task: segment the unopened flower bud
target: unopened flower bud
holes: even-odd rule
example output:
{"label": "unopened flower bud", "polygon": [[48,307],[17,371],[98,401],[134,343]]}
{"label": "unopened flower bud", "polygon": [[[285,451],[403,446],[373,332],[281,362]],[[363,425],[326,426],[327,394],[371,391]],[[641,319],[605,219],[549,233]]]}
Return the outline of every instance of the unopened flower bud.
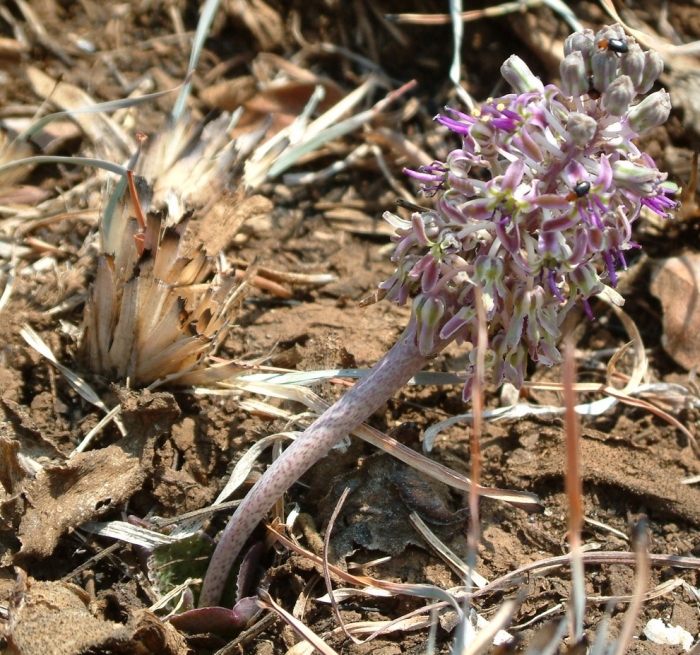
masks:
{"label": "unopened flower bud", "polygon": [[641,82],[636,89],[638,94],[644,94],[648,92],[664,70],[664,63],[660,53],[650,50],[645,53],[645,61],[644,70]]}
{"label": "unopened flower bud", "polygon": [[416,317],[418,334],[417,342],[420,352],[424,355],[429,355],[433,354],[435,343],[436,329],[445,311],[445,304],[443,298],[427,295],[418,295],[414,301],[413,306],[413,312]]}
{"label": "unopened flower bud", "polygon": [[627,160],[620,160],[612,164],[614,183],[619,186],[630,190],[640,196],[650,196],[654,191],[655,187],[660,181],[660,173],[657,169],[636,164]]}
{"label": "unopened flower bud", "polygon": [[579,52],[582,54],[584,61],[588,61],[592,53],[592,49],[594,44],[594,32],[587,28],[580,32],[576,32],[567,37],[564,44],[564,51],[566,56],[575,52]]}
{"label": "unopened flower bud", "polygon": [[540,92],[544,91],[544,86],[539,78],[535,76],[522,59],[516,55],[512,55],[504,63],[501,68],[501,73],[506,80],[517,93]]}
{"label": "unopened flower bud", "polygon": [[628,46],[628,51],[625,56],[621,59],[620,65],[620,69],[622,73],[629,76],[637,92],[639,92],[639,88],[642,82],[646,62],[644,53],[641,48],[637,43],[630,43]]}
{"label": "unopened flower bud", "polygon": [[591,62],[593,75],[593,86],[599,93],[604,93],[617,76],[618,59],[615,54],[606,50],[600,50],[592,56]]}
{"label": "unopened flower bud", "polygon": [[671,110],[670,96],[665,90],[661,90],[648,96],[638,104],[631,108],[628,115],[628,123],[630,128],[635,132],[640,135],[644,134],[667,120]]}
{"label": "unopened flower bud", "polygon": [[442,339],[448,339],[461,329],[471,322],[476,317],[477,313],[476,308],[471,305],[465,305],[458,310],[458,312],[449,319],[442,328],[439,336]]}
{"label": "unopened flower bud", "polygon": [[585,299],[598,294],[604,290],[605,286],[600,279],[595,268],[592,264],[586,262],[581,264],[572,271],[569,275],[571,281],[578,289]]}
{"label": "unopened flower bud", "polygon": [[604,109],[613,116],[621,116],[626,113],[635,94],[634,86],[629,76],[625,75],[620,75],[610,84],[606,90],[602,100]]}
{"label": "unopened flower bud", "polygon": [[576,145],[582,148],[588,146],[596,134],[597,126],[597,121],[589,115],[578,112],[572,112],[569,116],[566,126],[567,131]]}
{"label": "unopened flower bud", "polygon": [[611,47],[611,42],[616,43],[622,43],[627,45],[627,38],[623,27],[619,24],[620,23],[602,27],[595,35],[594,40],[597,47],[603,47],[608,48],[614,51],[614,48]]}
{"label": "unopened flower bud", "polygon": [[588,92],[589,84],[586,64],[583,55],[577,51],[566,56],[562,61],[560,65],[560,73],[562,81],[562,86],[566,95],[576,97],[580,96]]}
{"label": "unopened flower bud", "polygon": [[417,243],[421,246],[429,246],[433,245],[426,232],[426,225],[424,221],[424,217],[427,214],[422,214],[418,212],[414,212],[411,217],[412,228],[417,240]]}
{"label": "unopened flower bud", "polygon": [[494,136],[494,129],[489,125],[489,121],[485,120],[479,120],[471,127],[470,135],[474,140],[482,149],[490,145]]}

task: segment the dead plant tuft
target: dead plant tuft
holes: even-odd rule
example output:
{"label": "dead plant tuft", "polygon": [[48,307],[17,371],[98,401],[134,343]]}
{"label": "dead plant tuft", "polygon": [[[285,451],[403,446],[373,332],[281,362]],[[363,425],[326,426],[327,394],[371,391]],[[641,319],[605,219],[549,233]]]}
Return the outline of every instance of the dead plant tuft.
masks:
{"label": "dead plant tuft", "polygon": [[[241,152],[228,137],[228,121],[216,120],[203,129],[175,124],[156,136],[148,148],[131,162],[143,175],[135,176],[132,171],[108,193],[101,223],[101,247],[96,276],[86,302],[80,349],[86,365],[94,372],[137,388],[163,381],[170,384],[185,385],[214,383],[243,369],[235,363],[212,365],[210,357],[225,339],[240,306],[252,269],[239,281],[235,269],[215,271],[215,259],[201,240],[184,237],[193,215],[199,213],[198,225],[214,217],[227,232],[228,244],[249,214],[261,211],[260,199],[245,198],[225,192],[226,181]],[[210,240],[215,255],[221,246],[221,234]]]}

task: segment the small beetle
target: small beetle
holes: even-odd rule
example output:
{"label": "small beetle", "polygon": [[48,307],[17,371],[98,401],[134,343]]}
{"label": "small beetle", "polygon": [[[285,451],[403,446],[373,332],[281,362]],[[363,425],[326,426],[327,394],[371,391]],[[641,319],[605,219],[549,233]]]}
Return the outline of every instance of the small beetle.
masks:
{"label": "small beetle", "polygon": [[581,180],[576,183],[576,184],[573,188],[572,192],[567,195],[567,201],[573,201],[582,198],[587,195],[590,190],[591,186],[590,182]]}
{"label": "small beetle", "polygon": [[619,55],[626,54],[629,50],[627,42],[625,40],[616,38],[611,38],[609,39],[603,39],[597,42],[598,47],[615,53]]}

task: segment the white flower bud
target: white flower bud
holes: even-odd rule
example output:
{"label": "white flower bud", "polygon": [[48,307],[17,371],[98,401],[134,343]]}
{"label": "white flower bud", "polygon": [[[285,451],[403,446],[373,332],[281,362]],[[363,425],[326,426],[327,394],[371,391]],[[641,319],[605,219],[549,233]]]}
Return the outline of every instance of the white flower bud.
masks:
{"label": "white flower bud", "polygon": [[506,80],[517,93],[540,92],[544,91],[544,86],[539,78],[535,76],[522,59],[516,55],[512,55],[504,63],[501,68],[501,73]]}
{"label": "white flower bud", "polygon": [[632,107],[629,112],[627,117],[630,128],[639,135],[644,134],[667,120],[670,114],[671,108],[670,96],[665,90],[661,90],[648,96],[638,104]]}
{"label": "white flower bud", "polygon": [[635,94],[634,86],[629,76],[625,75],[621,75],[614,80],[607,88],[603,97],[602,101],[604,109],[613,116],[621,116],[626,113]]}
{"label": "white flower bud", "polygon": [[645,53],[645,61],[644,70],[641,82],[636,89],[639,94],[644,94],[648,92],[664,70],[664,63],[660,54],[656,51],[650,50]]}
{"label": "white flower bud", "polygon": [[566,95],[577,97],[588,93],[589,84],[585,61],[583,55],[579,52],[573,52],[565,57],[560,64],[560,73],[562,81],[562,86]]}
{"label": "white flower bud", "polygon": [[567,123],[566,128],[571,137],[573,142],[578,146],[583,148],[589,145],[596,133],[597,127],[597,123],[595,119],[589,115],[577,112],[572,112],[569,116]]}
{"label": "white flower bud", "polygon": [[646,61],[644,53],[641,48],[637,43],[630,43],[628,46],[628,53],[621,59],[620,68],[622,73],[629,76],[637,92],[639,92],[639,88],[642,82]]}

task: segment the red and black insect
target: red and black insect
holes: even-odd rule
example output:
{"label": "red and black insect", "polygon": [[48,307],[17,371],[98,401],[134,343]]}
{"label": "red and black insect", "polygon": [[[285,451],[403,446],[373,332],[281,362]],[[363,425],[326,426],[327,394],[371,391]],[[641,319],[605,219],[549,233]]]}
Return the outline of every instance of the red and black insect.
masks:
{"label": "red and black insect", "polygon": [[587,181],[579,180],[573,188],[572,192],[567,195],[567,201],[573,201],[582,198],[587,195],[591,188],[591,183]]}
{"label": "red and black insect", "polygon": [[623,39],[613,38],[608,39],[602,39],[596,43],[598,47],[615,53],[619,55],[626,54],[629,50],[627,42]]}

